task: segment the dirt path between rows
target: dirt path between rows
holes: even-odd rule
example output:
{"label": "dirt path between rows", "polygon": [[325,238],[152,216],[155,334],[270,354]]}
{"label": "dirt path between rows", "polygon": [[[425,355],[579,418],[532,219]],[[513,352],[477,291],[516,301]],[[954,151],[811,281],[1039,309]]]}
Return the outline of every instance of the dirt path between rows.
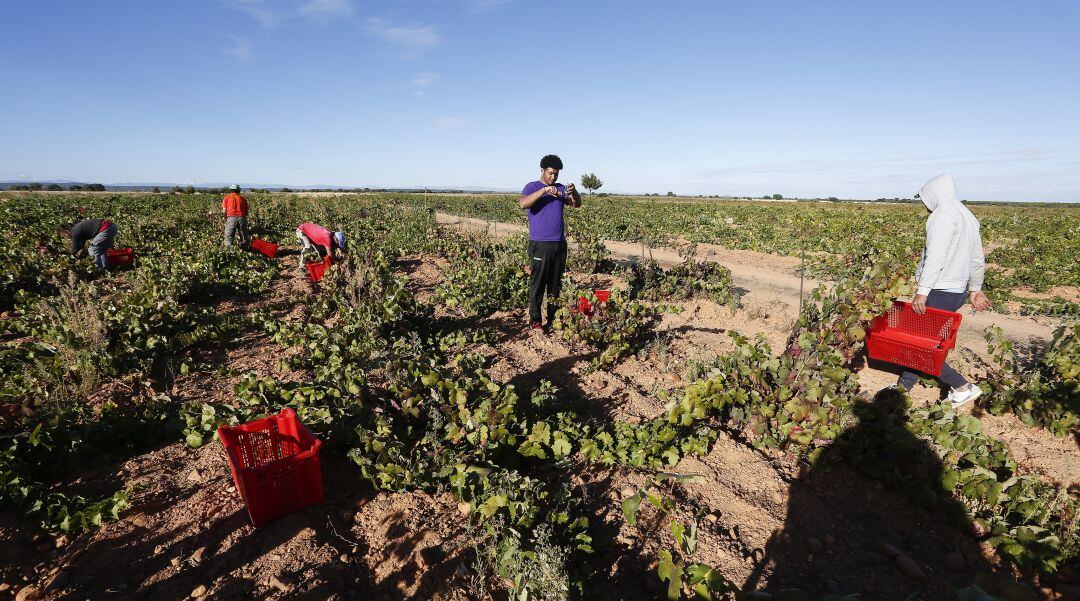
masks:
{"label": "dirt path between rows", "polygon": [[[752,295],[766,286],[786,301],[797,306],[799,301],[800,279],[798,275],[799,262],[797,258],[752,251],[728,249],[719,245],[697,244],[698,257],[720,263],[731,270],[734,283]],[[964,315],[964,328],[959,332],[963,342],[968,345],[982,340],[982,331],[991,324],[1001,327],[1010,339],[1021,344],[1043,343],[1051,338],[1056,324],[1052,319],[1033,316],[1019,316],[988,312]],[[618,259],[632,260],[646,255],[667,268],[682,261],[676,250],[662,247],[652,248],[636,243],[607,240],[604,245]],[[522,225],[487,221],[445,213],[436,213],[438,223],[458,226],[473,231],[486,231],[492,236],[503,237],[527,233],[527,227]],[[805,297],[823,281],[806,277],[801,286]]]}
{"label": "dirt path between rows", "polygon": [[[666,318],[663,328],[683,334],[681,344],[693,346],[692,356],[706,358],[731,347],[726,331],[735,330],[751,336],[763,334],[775,350],[781,346],[798,314],[800,283],[798,258],[741,250],[734,250],[711,244],[698,244],[698,257],[720,263],[731,270],[735,286],[739,289],[743,308],[736,314],[699,304],[690,305],[682,317]],[[1060,322],[1052,318],[985,312],[973,313],[965,306],[956,349],[949,355],[950,364],[971,380],[976,380],[985,373],[988,354],[983,332],[990,325],[998,325],[1022,354],[1034,355],[1049,341]],[[977,408],[965,408],[980,418],[987,433],[1006,443],[1027,468],[1048,478],[1070,484],[1080,483],[1080,450],[1072,438],[1057,438],[1044,429],[1028,427],[1012,415],[992,416]],[[498,237],[516,236],[527,233],[526,226],[437,213],[438,223]],[[637,243],[606,241],[605,245],[616,259],[637,260],[645,255],[668,267],[682,261],[678,252],[669,248],[649,248]],[[860,383],[865,390],[877,390],[895,383],[900,373],[894,366],[874,362],[859,369]],[[943,391],[918,385],[911,393],[916,403],[929,403],[939,398]],[[804,299],[823,281],[807,278],[802,283]],[[702,322],[717,327],[701,328]]]}

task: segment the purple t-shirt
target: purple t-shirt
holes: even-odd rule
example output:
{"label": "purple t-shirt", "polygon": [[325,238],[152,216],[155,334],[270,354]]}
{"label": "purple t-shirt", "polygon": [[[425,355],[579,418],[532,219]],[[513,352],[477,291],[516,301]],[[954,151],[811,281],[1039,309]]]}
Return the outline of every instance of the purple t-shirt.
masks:
{"label": "purple t-shirt", "polygon": [[[526,210],[529,225],[530,241],[565,241],[564,233],[563,210],[566,192],[566,188],[561,184],[555,184],[563,196],[544,195],[535,203]],[[522,191],[522,196],[527,196],[547,186],[540,181],[534,181],[527,184]]]}

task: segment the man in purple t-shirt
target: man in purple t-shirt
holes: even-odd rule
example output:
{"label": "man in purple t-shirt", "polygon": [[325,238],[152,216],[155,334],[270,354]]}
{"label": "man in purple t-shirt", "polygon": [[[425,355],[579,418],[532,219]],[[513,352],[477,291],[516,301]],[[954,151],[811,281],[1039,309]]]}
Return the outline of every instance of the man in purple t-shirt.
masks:
{"label": "man in purple t-shirt", "polygon": [[573,183],[566,186],[556,183],[560,171],[563,167],[561,159],[553,154],[542,157],[540,179],[527,184],[522,191],[518,205],[527,212],[530,237],[528,247],[528,254],[531,266],[531,279],[529,291],[529,313],[532,330],[542,329],[541,312],[545,291],[549,299],[547,309],[547,324],[551,322],[557,309],[555,301],[561,292],[561,279],[565,268],[567,249],[564,233],[563,208],[565,204],[575,207],[581,206],[581,198]]}

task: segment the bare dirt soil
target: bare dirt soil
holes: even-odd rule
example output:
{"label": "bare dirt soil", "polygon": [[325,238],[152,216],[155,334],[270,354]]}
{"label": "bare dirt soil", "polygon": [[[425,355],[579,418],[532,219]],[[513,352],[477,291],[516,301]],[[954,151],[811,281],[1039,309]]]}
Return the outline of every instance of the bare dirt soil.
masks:
{"label": "bare dirt soil", "polygon": [[[80,478],[134,488],[131,508],[96,532],[70,537],[47,536],[13,516],[0,513],[0,595],[55,599],[181,599],[474,599],[472,536],[451,494],[375,492],[344,457],[323,454],[326,502],[256,529],[251,527],[217,441],[196,450],[175,442],[100,468]],[[901,491],[889,490],[841,465],[809,472],[791,456],[762,453],[723,435],[706,456],[685,458],[672,471],[704,477],[673,492],[701,518],[697,560],[711,564],[735,581],[776,590],[791,585],[817,592],[859,592],[864,599],[901,600],[920,590],[926,599],[946,599],[996,565],[992,553],[964,531],[951,526],[941,517],[949,508],[917,506]],[[731,267],[743,302],[737,311],[702,300],[686,301],[681,312],[664,316],[648,349],[607,372],[590,370],[592,355],[552,335],[528,331],[522,311],[501,311],[477,324],[495,332],[493,341],[475,347],[489,357],[489,373],[525,392],[542,378],[551,380],[568,396],[583,399],[592,412],[618,419],[647,420],[665,410],[658,393],[679,390],[693,366],[733,347],[729,332],[764,336],[776,351],[781,348],[797,312],[799,281],[790,258],[699,246],[702,256]],[[589,468],[576,476],[594,515],[597,578],[603,582],[599,599],[654,599],[663,596],[655,571],[659,550],[675,546],[665,520],[644,503],[639,525],[631,528],[622,517],[621,500],[640,487],[661,486],[630,470]],[[170,393],[176,400],[230,400],[234,384],[246,372],[289,379],[280,362],[284,351],[265,336],[253,334],[206,353],[227,369],[195,372],[172,381]],[[1080,484],[1080,450],[1072,439],[1056,439],[1013,418],[978,415],[987,432],[1008,444],[1025,469],[1068,484]],[[966,317],[954,361],[961,372],[977,378],[986,349],[979,332],[993,322],[1018,344],[1036,349],[1050,337],[1052,322],[990,313]],[[264,299],[230,300],[221,309],[238,313],[268,307],[287,320],[303,320],[310,286],[286,256],[271,293]],[[441,261],[417,254],[397,263],[420,300],[429,300],[441,277]],[[859,372],[862,387],[872,392],[894,382],[898,374],[886,366],[868,365]],[[623,286],[619,279],[568,274],[596,287]],[[610,243],[611,251],[626,259],[641,250]],[[940,391],[917,388],[916,403],[936,399]],[[661,262],[679,260],[669,249],[652,250]],[[499,224],[498,235],[515,233],[514,226]],[[461,227],[488,227],[474,219]]]}

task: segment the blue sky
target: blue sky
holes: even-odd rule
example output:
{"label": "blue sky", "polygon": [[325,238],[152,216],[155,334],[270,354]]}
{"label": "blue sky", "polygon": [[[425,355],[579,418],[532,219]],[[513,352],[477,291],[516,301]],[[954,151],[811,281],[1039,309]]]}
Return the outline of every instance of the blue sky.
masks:
{"label": "blue sky", "polygon": [[0,179],[66,179],[100,182],[246,182],[347,186],[475,186],[515,190],[537,176],[539,157],[553,151],[565,160],[564,182],[591,171],[606,182],[602,191],[866,198],[911,196],[920,184],[941,172],[953,173],[964,199],[1080,201],[1080,2],[695,2],[527,2],[523,0],[193,0],[182,2],[44,0],[0,2],[0,70],[6,83],[0,92]]}

